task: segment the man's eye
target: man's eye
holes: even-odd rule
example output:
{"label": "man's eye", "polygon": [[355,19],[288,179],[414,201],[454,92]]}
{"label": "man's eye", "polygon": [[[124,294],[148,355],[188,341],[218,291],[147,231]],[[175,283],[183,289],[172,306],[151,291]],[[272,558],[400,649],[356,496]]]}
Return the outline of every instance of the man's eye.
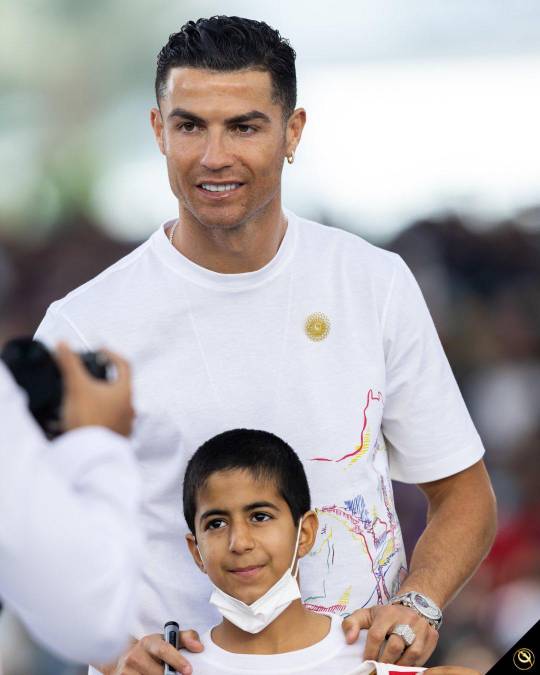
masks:
{"label": "man's eye", "polygon": [[183,122],[177,126],[178,129],[187,133],[189,133],[193,132],[197,128],[194,122]]}
{"label": "man's eye", "polygon": [[256,132],[256,128],[250,125],[240,124],[235,126],[236,129],[240,135],[251,135],[251,134]]}
{"label": "man's eye", "polygon": [[216,519],[209,521],[206,526],[206,529],[219,529],[225,526],[226,522],[222,519]]}

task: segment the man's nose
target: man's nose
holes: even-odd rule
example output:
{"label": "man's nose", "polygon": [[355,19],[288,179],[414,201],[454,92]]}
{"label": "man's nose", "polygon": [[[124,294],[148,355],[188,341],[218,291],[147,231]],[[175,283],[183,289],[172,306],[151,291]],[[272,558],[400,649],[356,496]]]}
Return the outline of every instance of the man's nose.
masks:
{"label": "man's nose", "polygon": [[234,160],[230,151],[227,140],[222,133],[208,133],[203,155],[201,159],[201,163],[207,170],[216,171],[229,167],[233,164]]}
{"label": "man's nose", "polygon": [[255,544],[248,525],[246,524],[238,524],[231,527],[230,532],[229,548],[231,552],[240,554],[253,549]]}

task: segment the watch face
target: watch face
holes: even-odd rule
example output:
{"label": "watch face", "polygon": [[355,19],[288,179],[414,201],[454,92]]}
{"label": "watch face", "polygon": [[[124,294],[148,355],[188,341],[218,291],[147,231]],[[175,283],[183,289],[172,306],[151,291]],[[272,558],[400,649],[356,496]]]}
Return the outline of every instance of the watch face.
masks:
{"label": "watch face", "polygon": [[428,601],[428,599],[419,594],[415,594],[413,598],[413,602],[417,609],[426,616],[433,619],[439,619],[441,614],[439,609]]}

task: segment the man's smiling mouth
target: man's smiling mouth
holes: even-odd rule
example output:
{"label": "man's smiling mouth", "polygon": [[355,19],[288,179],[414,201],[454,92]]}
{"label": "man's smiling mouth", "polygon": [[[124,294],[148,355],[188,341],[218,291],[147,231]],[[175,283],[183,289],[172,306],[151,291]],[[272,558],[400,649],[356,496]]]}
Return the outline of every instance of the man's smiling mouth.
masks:
{"label": "man's smiling mouth", "polygon": [[240,188],[243,184],[238,182],[224,183],[207,183],[205,182],[198,185],[198,187],[208,192],[230,192]]}

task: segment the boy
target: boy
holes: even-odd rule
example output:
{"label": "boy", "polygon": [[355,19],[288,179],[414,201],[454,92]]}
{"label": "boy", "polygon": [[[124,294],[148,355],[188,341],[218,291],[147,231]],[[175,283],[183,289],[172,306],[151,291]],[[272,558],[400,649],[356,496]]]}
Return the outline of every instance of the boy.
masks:
{"label": "boy", "polygon": [[186,537],[190,552],[199,569],[209,577],[214,589],[210,601],[222,613],[223,621],[203,635],[204,652],[189,654],[195,675],[226,673],[268,675],[291,673],[330,673],[334,675],[360,675],[423,672],[424,668],[403,667],[360,660],[366,639],[352,645],[347,645],[341,626],[341,617],[311,612],[303,606],[297,582],[298,560],[309,553],[314,543],[318,526],[317,514],[310,508],[310,493],[303,466],[294,451],[282,440],[268,432],[239,429],[222,433],[203,444],[189,461],[184,479],[183,500],[185,518],[191,531]]}

